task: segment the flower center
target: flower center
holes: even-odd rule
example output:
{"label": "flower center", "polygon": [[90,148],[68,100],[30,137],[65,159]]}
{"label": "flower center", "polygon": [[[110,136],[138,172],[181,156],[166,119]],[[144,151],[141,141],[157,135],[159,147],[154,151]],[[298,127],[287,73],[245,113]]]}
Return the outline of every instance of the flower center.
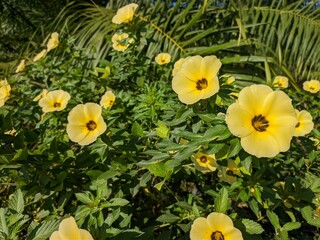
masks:
{"label": "flower center", "polygon": [[312,90],[316,89],[312,86],[309,88]]}
{"label": "flower center", "polygon": [[298,128],[300,126],[300,122],[298,122],[295,126],[295,128]]}
{"label": "flower center", "polygon": [[224,240],[224,237],[222,233],[218,231],[212,233],[211,238],[213,240]]}
{"label": "flower center", "polygon": [[206,79],[205,78],[201,78],[203,79],[198,80],[196,84],[197,91],[198,90],[206,89],[208,85],[208,83]]}
{"label": "flower center", "polygon": [[251,122],[253,127],[254,127],[254,129],[260,132],[262,132],[267,131],[265,130],[269,127],[269,123],[268,121],[265,117],[260,114],[260,115],[254,117]]}
{"label": "flower center", "polygon": [[94,121],[90,120],[86,125],[87,129],[90,131],[92,131],[96,129],[97,127],[97,125]]}
{"label": "flower center", "polygon": [[201,156],[200,158],[200,162],[205,163],[208,161],[206,156]]}
{"label": "flower center", "polygon": [[62,103],[56,102],[52,105],[56,108],[57,108],[61,106],[61,104]]}

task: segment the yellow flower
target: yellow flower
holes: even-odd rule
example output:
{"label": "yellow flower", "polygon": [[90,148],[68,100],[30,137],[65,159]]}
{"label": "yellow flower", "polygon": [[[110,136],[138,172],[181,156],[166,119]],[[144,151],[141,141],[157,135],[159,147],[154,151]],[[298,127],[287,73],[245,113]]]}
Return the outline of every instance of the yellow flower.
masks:
{"label": "yellow flower", "polygon": [[220,168],[218,173],[218,177],[223,181],[227,182],[227,183],[231,184],[237,181],[237,177],[234,175],[241,176],[241,173],[238,167],[237,166],[236,162],[230,159],[228,159],[228,164],[226,168]]}
{"label": "yellow flower", "polygon": [[73,108],[70,112],[68,116],[67,133],[71,141],[76,142],[81,145],[87,145],[95,141],[96,141],[97,137],[101,135],[106,129],[106,124],[103,119],[101,115],[101,110],[102,112],[101,106],[95,103],[88,103],[84,104],[80,104]]}
{"label": "yellow flower", "polygon": [[10,96],[11,87],[7,81],[8,80],[3,80],[1,81],[0,82],[0,107],[2,107],[9,98]]}
{"label": "yellow flower", "polygon": [[244,150],[250,154],[260,157],[273,157],[280,152],[283,152],[288,150],[290,146],[290,142],[292,138],[297,120],[295,112],[290,99],[283,91],[274,91],[269,87],[265,85],[252,85],[242,89],[239,94],[238,101],[229,106],[226,116],[226,122],[231,133],[241,138],[241,144]]}
{"label": "yellow flower", "polygon": [[33,100],[34,101],[38,101],[42,98],[47,95],[48,91],[47,89],[43,89],[41,93],[36,96]]}
{"label": "yellow flower", "polygon": [[276,76],[273,82],[273,86],[283,88],[287,88],[289,84],[289,81],[287,77],[283,76]]}
{"label": "yellow flower", "polygon": [[218,79],[217,74],[221,66],[221,61],[215,56],[210,56],[202,57],[198,55],[190,57],[183,62],[181,68],[174,76],[172,82],[172,86],[173,90],[177,93],[180,101],[186,104],[192,104],[202,99],[205,99],[210,97],[219,91],[219,83]]}
{"label": "yellow flower", "polygon": [[57,90],[49,92],[42,97],[39,101],[39,105],[44,113],[56,111],[60,111],[64,109],[68,103],[68,102],[70,99],[70,95],[69,93],[62,90]]}
{"label": "yellow flower", "polygon": [[309,81],[305,81],[303,84],[303,88],[304,90],[309,92],[312,93],[317,93],[320,89],[320,82],[317,80],[311,80]]}
{"label": "yellow flower", "polygon": [[47,51],[44,49],[34,57],[33,60],[35,62],[46,56]]}
{"label": "yellow flower", "polygon": [[25,67],[25,60],[23,60],[25,59],[21,60],[19,65],[17,67],[15,73],[18,73],[24,71]]}
{"label": "yellow flower", "polygon": [[294,134],[294,136],[303,136],[311,132],[314,126],[314,123],[313,123],[311,114],[305,110],[300,111],[300,112],[297,110],[295,110],[298,121],[298,122],[295,127]]}
{"label": "yellow flower", "polygon": [[190,236],[190,240],[243,240],[242,234],[240,230],[234,227],[232,220],[229,216],[222,213],[214,212],[208,215],[207,218],[201,217],[197,218],[193,223],[191,227]]}
{"label": "yellow flower", "polygon": [[61,221],[58,231],[53,232],[49,240],[93,240],[93,238],[90,233],[86,230],[82,229],[79,229],[73,217],[69,217]]}
{"label": "yellow flower", "polygon": [[119,9],[118,10],[115,16],[112,18],[112,22],[116,24],[127,23],[131,22],[134,16],[135,12],[138,7],[138,5],[134,3],[131,3]]}
{"label": "yellow flower", "polygon": [[171,58],[170,54],[166,53],[162,53],[158,54],[155,58],[156,63],[160,65],[168,64],[170,62]]}
{"label": "yellow flower", "polygon": [[218,166],[216,162],[215,156],[214,154],[210,155],[205,154],[201,152],[199,152],[192,156],[192,160],[195,164],[195,168],[203,173],[216,170]]}
{"label": "yellow flower", "polygon": [[106,91],[104,95],[103,95],[101,99],[100,104],[102,107],[107,108],[112,107],[112,104],[113,106],[115,100],[115,96],[112,91],[108,90],[110,91]]}
{"label": "yellow flower", "polygon": [[235,77],[231,76],[226,80],[226,84],[230,84],[229,85],[233,83],[234,81],[235,83]]}
{"label": "yellow flower", "polygon": [[124,33],[120,34],[115,34],[113,35],[111,40],[113,44],[113,48],[118,51],[122,51],[122,52],[126,50],[133,41],[133,39],[132,38],[128,39],[129,35],[127,33]]}
{"label": "yellow flower", "polygon": [[59,41],[59,34],[56,32],[55,32],[51,34],[51,38],[48,40],[47,47],[47,52],[51,51],[51,50],[56,48],[58,47],[60,42]]}
{"label": "yellow flower", "polygon": [[174,67],[172,71],[172,76],[174,76],[178,73],[176,72],[179,72],[182,66],[182,65],[189,57],[185,58],[181,58],[177,61],[175,62]]}

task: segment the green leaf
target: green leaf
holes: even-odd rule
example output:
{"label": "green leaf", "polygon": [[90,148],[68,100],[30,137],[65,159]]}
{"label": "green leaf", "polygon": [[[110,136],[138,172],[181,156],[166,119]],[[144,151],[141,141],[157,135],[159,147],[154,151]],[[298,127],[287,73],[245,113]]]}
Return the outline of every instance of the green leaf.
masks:
{"label": "green leaf", "polygon": [[299,229],[301,227],[301,223],[299,222],[287,222],[289,223],[285,223],[283,226],[283,229],[286,231],[291,231],[297,229]]}
{"label": "green leaf", "polygon": [[215,207],[215,212],[226,213],[228,206],[229,199],[228,198],[228,193],[227,189],[223,187],[219,192],[217,197],[216,198],[214,202],[215,204],[214,209]]}
{"label": "green leaf", "polygon": [[89,193],[75,193],[77,200],[85,204],[89,204],[88,205],[94,204],[94,202],[90,197],[88,194]]}
{"label": "green leaf", "polygon": [[47,221],[42,224],[34,229],[27,238],[27,240],[46,240],[49,238],[53,231],[57,230],[59,223],[59,221],[55,220],[50,220],[52,221]]}
{"label": "green leaf", "polygon": [[254,221],[249,219],[242,219],[242,223],[244,224],[246,228],[246,232],[250,234],[261,234],[264,230],[261,226],[261,225]]}
{"label": "green leaf", "polygon": [[132,126],[131,131],[132,135],[139,137],[145,136],[144,135],[143,129],[142,127],[138,122],[134,122]]}
{"label": "green leaf", "polygon": [[166,213],[162,215],[157,218],[156,221],[168,223],[172,223],[177,221],[181,218],[171,213]]}
{"label": "green leaf", "polygon": [[165,164],[160,162],[161,163],[156,163],[149,165],[146,166],[146,167],[150,172],[156,176],[163,177],[165,177],[167,174],[167,168]]}
{"label": "green leaf", "polygon": [[227,155],[228,158],[231,158],[238,154],[239,152],[242,148],[242,147],[238,138],[237,138],[230,140],[230,144]]}
{"label": "green leaf", "polygon": [[279,229],[281,228],[278,216],[275,213],[268,210],[267,211],[267,216],[269,219],[271,223],[275,228],[275,229]]}
{"label": "green leaf", "polygon": [[169,129],[162,121],[158,120],[158,128],[156,128],[156,132],[159,137],[163,138],[167,138],[169,135],[170,130]]}
{"label": "green leaf", "polygon": [[130,203],[128,200],[121,198],[113,198],[105,205],[108,207],[120,206],[124,206]]}
{"label": "green leaf", "polygon": [[25,205],[23,195],[21,190],[19,188],[14,194],[10,196],[10,199],[8,207],[13,210],[14,210],[18,213],[23,213],[24,207]]}

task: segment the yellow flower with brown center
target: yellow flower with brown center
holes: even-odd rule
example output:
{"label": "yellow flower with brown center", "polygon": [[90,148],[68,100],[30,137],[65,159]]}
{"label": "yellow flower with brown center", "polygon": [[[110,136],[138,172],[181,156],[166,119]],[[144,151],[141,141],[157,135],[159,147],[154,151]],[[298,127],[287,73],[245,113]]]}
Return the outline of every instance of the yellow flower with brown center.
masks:
{"label": "yellow flower with brown center", "polygon": [[155,57],[155,59],[156,63],[160,65],[168,64],[171,60],[171,55],[167,53],[161,53],[159,54]]}
{"label": "yellow flower with brown center", "polygon": [[273,82],[273,86],[281,88],[288,88],[289,82],[288,78],[284,76],[276,76]]}
{"label": "yellow flower with brown center", "polygon": [[54,231],[51,236],[49,240],[93,240],[93,238],[90,233],[86,230],[82,229],[79,229],[73,217],[68,217],[70,218],[63,219],[60,224],[59,227],[58,231]]}
{"label": "yellow flower with brown center", "polygon": [[243,240],[242,234],[240,230],[234,227],[232,219],[227,215],[222,213],[214,212],[208,215],[207,218],[201,217],[197,218],[193,223],[191,227],[190,236],[190,240]]}
{"label": "yellow flower with brown center", "polygon": [[226,168],[224,168],[220,167],[218,174],[218,176],[221,180],[230,184],[230,185],[238,180],[236,176],[241,176],[241,174],[240,170],[237,165],[236,162],[230,159],[228,159],[228,164]]}
{"label": "yellow flower with brown center", "polygon": [[100,103],[101,106],[105,108],[111,108],[114,103],[115,99],[115,96],[112,91],[108,90],[110,91],[106,91],[105,93],[102,97]]}
{"label": "yellow flower with brown center", "polygon": [[44,57],[45,57],[47,52],[44,48],[41,52],[36,55],[33,59],[34,62],[38,61]]}
{"label": "yellow flower with brown center", "polygon": [[131,3],[119,9],[118,10],[116,14],[112,19],[112,22],[116,24],[127,23],[131,22],[133,19],[135,12],[138,7],[138,5],[134,3]]}
{"label": "yellow flower with brown center", "polygon": [[242,89],[239,94],[238,101],[229,106],[226,115],[226,122],[232,134],[241,138],[241,144],[244,150],[250,154],[260,157],[273,157],[275,156],[280,152],[288,151],[296,124],[298,123],[295,112],[290,99],[283,91],[274,91],[269,87],[265,85],[252,85]]}
{"label": "yellow flower with brown center", "polygon": [[47,89],[43,89],[41,93],[36,96],[33,100],[34,101],[38,101],[42,98],[47,95],[48,91]]}
{"label": "yellow flower with brown center", "polygon": [[38,103],[44,113],[64,110],[66,106],[71,97],[69,93],[62,90],[53,90],[55,91],[51,91],[44,95],[39,101],[39,103]]}
{"label": "yellow flower with brown center", "polygon": [[317,80],[311,80],[309,81],[305,81],[303,84],[303,88],[304,90],[309,92],[312,93],[317,93],[320,89],[320,82]]}
{"label": "yellow flower with brown center", "polygon": [[214,154],[210,154],[208,155],[201,152],[199,152],[197,153],[191,157],[192,161],[194,162],[195,166],[196,169],[204,173],[207,172],[212,171],[212,172],[216,170],[218,166]]}
{"label": "yellow flower with brown center", "polygon": [[59,39],[59,34],[56,32],[55,32],[51,34],[51,38],[48,40],[47,47],[47,52],[51,51],[53,49],[57,48],[59,45],[60,44]]}
{"label": "yellow flower with brown center", "polygon": [[128,39],[129,35],[126,33],[119,34],[115,33],[112,37],[111,42],[112,40],[113,45],[112,46],[115,50],[120,51],[124,51],[128,48],[131,43],[133,43],[133,39],[132,38]]}
{"label": "yellow flower with brown center", "polygon": [[200,100],[208,98],[212,96],[219,91],[219,82],[217,74],[221,66],[221,61],[215,56],[210,56],[202,57],[198,55],[190,57],[183,62],[181,68],[174,76],[172,82],[172,86],[173,90],[177,93],[180,101],[186,104],[191,104],[195,103]]}
{"label": "yellow flower with brown center", "polygon": [[102,110],[101,106],[95,103],[87,103],[85,104],[80,104],[75,107],[70,111],[68,116],[67,133],[71,141],[75,142],[82,146],[91,144],[93,142],[103,133],[105,132],[106,128],[106,124],[101,114]]}
{"label": "yellow flower with brown center", "polygon": [[181,58],[177,61],[175,62],[172,72],[172,76],[174,76],[178,73],[176,72],[179,72],[182,66],[182,64],[190,57],[185,57],[187,58]]}
{"label": "yellow flower with brown center", "polygon": [[4,106],[5,102],[9,99],[10,95],[11,87],[7,81],[8,80],[4,80],[0,81],[0,107]]}
{"label": "yellow flower with brown center", "polygon": [[16,69],[15,73],[18,73],[24,71],[25,67],[25,61],[23,58],[23,61],[22,59]]}
{"label": "yellow flower with brown center", "polygon": [[300,111],[296,110],[295,110],[298,121],[298,122],[295,127],[294,134],[294,136],[303,136],[311,132],[314,126],[314,123],[313,123],[311,114],[305,110]]}

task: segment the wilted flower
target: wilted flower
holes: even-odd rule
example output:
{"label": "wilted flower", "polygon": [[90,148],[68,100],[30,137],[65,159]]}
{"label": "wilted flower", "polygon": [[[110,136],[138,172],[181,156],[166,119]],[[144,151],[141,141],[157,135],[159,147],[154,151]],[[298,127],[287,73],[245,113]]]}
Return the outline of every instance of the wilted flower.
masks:
{"label": "wilted flower", "polygon": [[43,89],[41,93],[36,96],[33,100],[34,101],[38,101],[45,96],[47,96],[45,95],[49,92],[48,91],[47,89]]}
{"label": "wilted flower", "polygon": [[218,79],[217,74],[221,66],[221,61],[215,56],[210,56],[202,57],[198,55],[190,57],[183,62],[181,68],[174,76],[172,82],[172,86],[173,90],[177,93],[180,101],[186,104],[192,104],[202,99],[205,99],[210,97],[219,91],[219,83]]}
{"label": "wilted flower", "polygon": [[1,81],[0,82],[0,107],[2,107],[9,98],[10,96],[11,87],[7,81],[8,80],[3,80]]}
{"label": "wilted flower", "polygon": [[155,57],[155,59],[156,63],[160,65],[162,65],[166,64],[170,62],[171,58],[170,54],[166,53],[161,53],[159,54]]}
{"label": "wilted flower", "polygon": [[208,155],[201,152],[199,152],[197,153],[191,157],[192,160],[195,164],[195,168],[200,171],[204,173],[210,171],[214,171],[216,170],[218,166],[216,162],[215,156],[214,154]]}
{"label": "wilted flower", "polygon": [[226,168],[220,168],[218,173],[218,177],[223,181],[227,182],[227,183],[231,184],[237,181],[237,177],[235,176],[241,176],[241,173],[235,161],[228,159],[228,164]]}
{"label": "wilted flower", "polygon": [[110,91],[106,91],[104,95],[102,97],[100,103],[101,106],[105,108],[109,108],[113,105],[115,100],[115,96],[112,91],[108,90]]}
{"label": "wilted flower", "polygon": [[49,240],[93,240],[93,238],[90,233],[86,230],[82,229],[79,229],[73,217],[69,217],[61,221],[58,231],[54,231],[51,236]]}
{"label": "wilted flower", "polygon": [[19,65],[17,67],[15,73],[18,73],[24,71],[25,67],[25,60],[23,60],[25,59],[21,60]]}
{"label": "wilted flower", "polygon": [[289,81],[287,77],[283,76],[276,76],[273,82],[273,86],[283,88],[287,88],[289,84]]}
{"label": "wilted flower", "polygon": [[243,240],[242,234],[240,230],[234,227],[232,220],[229,216],[222,213],[215,212],[208,214],[207,218],[201,217],[197,218],[193,223],[191,227],[190,235],[190,239],[193,240]]}
{"label": "wilted flower", "polygon": [[59,34],[56,32],[55,32],[51,34],[51,38],[48,40],[47,47],[47,52],[51,51],[51,50],[56,48],[58,47],[60,42],[59,41]]}
{"label": "wilted flower", "polygon": [[297,123],[296,115],[290,99],[283,91],[274,91],[269,87],[265,85],[252,85],[244,88],[240,91],[238,101],[229,106],[226,116],[226,122],[231,133],[241,138],[241,144],[244,150],[249,153],[258,157],[273,157],[280,152],[288,151],[295,127]]}
{"label": "wilted flower", "polygon": [[312,93],[317,93],[320,89],[320,82],[317,80],[311,80],[309,81],[305,81],[303,84],[303,88],[304,90],[309,92]]}
{"label": "wilted flower", "polygon": [[305,110],[300,111],[300,112],[297,110],[295,110],[298,121],[298,122],[295,127],[294,134],[294,136],[303,136],[311,132],[314,126],[314,123],[313,123],[311,114]]}
{"label": "wilted flower", "polygon": [[[66,106],[71,97],[69,93],[62,90],[57,90],[49,92],[47,94],[43,94],[43,96],[39,101],[39,105],[44,113],[56,111],[60,111],[64,109],[65,109]],[[42,91],[45,92],[45,91],[46,90]]]}
{"label": "wilted flower", "polygon": [[75,107],[70,111],[68,116],[67,133],[71,141],[75,142],[81,145],[87,145],[95,141],[96,141],[97,137],[101,135],[106,129],[106,124],[101,114],[102,111],[101,106],[95,103],[88,103],[84,104],[80,104]]}
{"label": "wilted flower", "polygon": [[119,9],[118,10],[116,14],[112,19],[112,22],[116,24],[127,23],[131,22],[133,19],[135,12],[138,7],[138,5],[134,3],[131,3]]}
{"label": "wilted flower", "polygon": [[226,84],[230,84],[229,85],[233,83],[234,81],[235,83],[235,77],[233,76],[231,76],[229,77],[228,78],[226,81]]}
{"label": "wilted flower", "polygon": [[129,35],[127,33],[117,34],[115,33],[112,37],[111,42],[112,40],[113,45],[112,45],[114,49],[118,51],[122,51],[122,52],[126,50],[133,41],[133,39],[132,38],[128,39]]}
{"label": "wilted flower", "polygon": [[177,61],[175,62],[172,72],[172,76],[175,76],[180,69],[181,69],[182,65],[189,57],[185,58],[181,58]]}
{"label": "wilted flower", "polygon": [[44,49],[34,57],[33,60],[35,62],[46,56],[47,51]]}

